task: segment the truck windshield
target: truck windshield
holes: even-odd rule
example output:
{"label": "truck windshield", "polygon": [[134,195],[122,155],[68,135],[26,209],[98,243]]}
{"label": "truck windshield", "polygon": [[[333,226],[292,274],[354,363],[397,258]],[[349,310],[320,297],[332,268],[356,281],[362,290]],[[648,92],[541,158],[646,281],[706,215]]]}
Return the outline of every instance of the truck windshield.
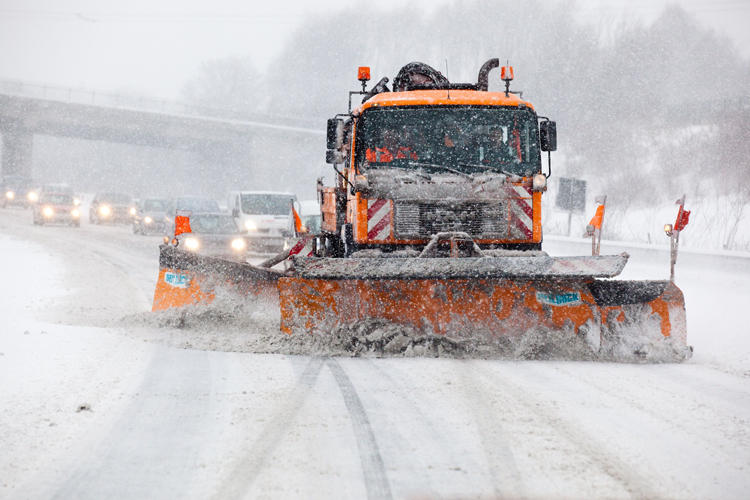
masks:
{"label": "truck windshield", "polygon": [[255,194],[241,194],[241,202],[242,212],[246,214],[263,215],[289,215],[290,211],[290,203],[295,195]]}
{"label": "truck windshield", "polygon": [[540,171],[541,166],[538,143],[537,120],[532,110],[501,107],[423,107],[376,107],[366,110],[359,122],[357,131],[356,162],[363,169],[388,167],[444,171],[456,170],[466,173],[477,173],[483,171],[495,171],[530,176]]}

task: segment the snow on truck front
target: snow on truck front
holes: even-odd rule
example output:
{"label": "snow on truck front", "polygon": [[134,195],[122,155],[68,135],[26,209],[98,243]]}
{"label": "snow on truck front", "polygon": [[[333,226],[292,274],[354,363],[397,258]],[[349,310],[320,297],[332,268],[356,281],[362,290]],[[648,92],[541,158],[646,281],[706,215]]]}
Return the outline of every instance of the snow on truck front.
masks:
{"label": "snow on truck front", "polygon": [[350,132],[349,148],[352,152],[346,173],[353,192],[348,198],[347,219],[352,224],[352,240],[360,247],[425,245],[433,234],[447,232],[465,232],[483,248],[534,250],[541,248],[541,194],[546,188],[546,178],[541,172],[541,158],[537,115],[532,106],[514,95],[466,90],[420,90],[416,91],[386,93],[376,96],[354,111]]}

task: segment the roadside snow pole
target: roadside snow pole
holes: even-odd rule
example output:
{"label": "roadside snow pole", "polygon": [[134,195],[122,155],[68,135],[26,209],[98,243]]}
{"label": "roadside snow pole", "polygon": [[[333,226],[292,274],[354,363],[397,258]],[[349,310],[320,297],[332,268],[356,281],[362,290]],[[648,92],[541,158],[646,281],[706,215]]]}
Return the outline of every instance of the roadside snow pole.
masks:
{"label": "roadside snow pole", "polygon": [[594,216],[586,228],[586,233],[584,237],[592,237],[592,256],[596,256],[600,255],[601,235],[607,197],[605,194],[604,196],[596,197],[595,202],[599,205]]}
{"label": "roadside snow pole", "polygon": [[684,211],[685,195],[675,203],[679,205],[678,214],[674,226],[671,224],[666,224],[664,227],[665,232],[670,238],[670,254],[671,258],[670,267],[670,281],[674,282],[675,278],[675,268],[677,257],[680,233],[689,222],[690,211]]}

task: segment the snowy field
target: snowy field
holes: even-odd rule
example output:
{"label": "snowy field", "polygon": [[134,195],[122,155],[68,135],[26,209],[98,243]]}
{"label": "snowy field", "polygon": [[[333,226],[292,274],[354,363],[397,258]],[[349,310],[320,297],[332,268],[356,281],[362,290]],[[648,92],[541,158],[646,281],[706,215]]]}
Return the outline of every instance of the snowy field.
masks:
{"label": "snowy field", "polygon": [[[677,283],[685,292],[688,314],[688,342],[696,348],[693,360],[673,366],[579,362],[505,361],[414,358],[330,358],[179,349],[181,330],[151,332],[131,326],[121,318],[147,314],[158,271],[158,237],[136,237],[123,226],[33,227],[29,211],[0,210],[0,414],[0,498],[129,498],[257,498],[384,499],[543,498],[744,499],[750,490],[750,330],[745,319],[750,296],[750,260],[743,255],[683,253],[678,264]],[[630,252],[625,278],[668,278],[668,255],[663,248],[605,243],[603,253]],[[581,254],[590,248],[585,241],[549,237],[545,248],[552,254]]]}

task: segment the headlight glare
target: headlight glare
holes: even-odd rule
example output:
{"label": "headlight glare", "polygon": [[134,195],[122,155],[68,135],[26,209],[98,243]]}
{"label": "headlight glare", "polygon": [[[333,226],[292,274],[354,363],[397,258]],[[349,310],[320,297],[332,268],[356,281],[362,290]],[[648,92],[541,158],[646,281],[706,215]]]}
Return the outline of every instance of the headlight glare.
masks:
{"label": "headlight glare", "polygon": [[237,238],[232,241],[231,245],[233,249],[239,251],[243,250],[246,247],[246,243],[244,239],[240,238]]}
{"label": "headlight glare", "polygon": [[43,210],[43,215],[47,217],[50,217],[54,215],[54,210],[50,207],[45,207]]}
{"label": "headlight glare", "polygon": [[101,206],[99,209],[99,213],[103,216],[108,216],[111,212],[110,208],[107,206]]}
{"label": "headlight glare", "polygon": [[34,192],[29,192],[27,196],[29,200],[29,201],[33,202],[37,201],[38,197],[38,195]]}
{"label": "headlight glare", "polygon": [[199,241],[194,238],[190,237],[185,239],[185,246],[190,250],[197,250],[199,247]]}
{"label": "headlight glare", "polygon": [[72,217],[76,218],[80,217],[80,211],[77,209],[73,209],[71,212]]}
{"label": "headlight glare", "polygon": [[245,222],[245,226],[248,230],[253,231],[257,230],[257,227],[253,220],[248,220],[246,221]]}
{"label": "headlight glare", "polygon": [[130,208],[129,214],[130,213],[132,215],[136,215],[136,209],[134,208]]}
{"label": "headlight glare", "polygon": [[15,195],[15,193],[11,191],[7,191],[6,193],[6,197],[9,199],[13,199]]}
{"label": "headlight glare", "polygon": [[546,189],[547,185],[547,178],[542,174],[538,174],[533,177],[533,191],[542,191]]}
{"label": "headlight glare", "polygon": [[150,224],[154,221],[153,220],[150,216],[146,216],[144,219],[144,221],[146,224]]}

